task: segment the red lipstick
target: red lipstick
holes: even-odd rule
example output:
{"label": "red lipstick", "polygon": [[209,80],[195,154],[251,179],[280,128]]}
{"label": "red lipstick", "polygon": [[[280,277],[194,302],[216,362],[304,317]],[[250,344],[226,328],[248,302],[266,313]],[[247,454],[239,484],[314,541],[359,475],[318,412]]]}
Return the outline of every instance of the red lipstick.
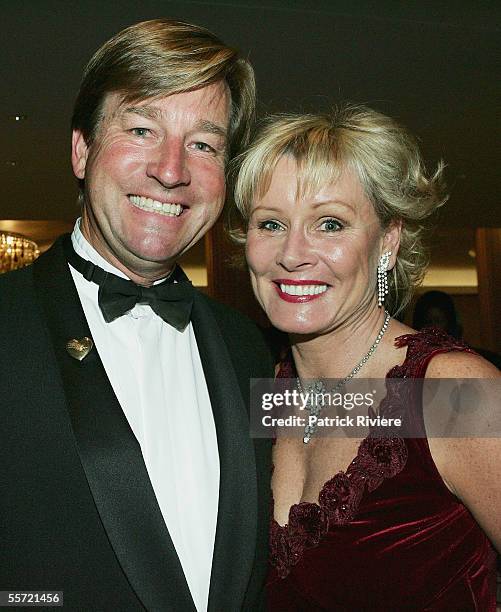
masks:
{"label": "red lipstick", "polygon": [[328,287],[327,283],[317,280],[303,280],[281,279],[275,279],[274,282],[277,292],[280,298],[287,302],[294,303],[304,303],[309,302],[322,296],[326,292],[310,295],[292,295],[282,291],[280,285],[308,286],[317,285],[323,285]]}

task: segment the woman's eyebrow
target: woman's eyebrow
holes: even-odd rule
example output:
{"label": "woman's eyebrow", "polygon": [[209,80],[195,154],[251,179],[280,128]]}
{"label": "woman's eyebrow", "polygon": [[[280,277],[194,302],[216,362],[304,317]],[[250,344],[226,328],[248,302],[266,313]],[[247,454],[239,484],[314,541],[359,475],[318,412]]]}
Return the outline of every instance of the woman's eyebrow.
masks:
{"label": "woman's eyebrow", "polygon": [[334,205],[341,206],[348,209],[353,212],[355,211],[355,207],[351,204],[348,203],[341,200],[333,199],[327,199],[329,200],[324,200],[317,202],[313,202],[312,205],[316,208],[318,208],[322,206]]}
{"label": "woman's eyebrow", "polygon": [[279,213],[282,211],[278,208],[276,208],[272,206],[264,205],[258,205],[252,209],[252,213],[257,211],[262,212],[266,212]]}

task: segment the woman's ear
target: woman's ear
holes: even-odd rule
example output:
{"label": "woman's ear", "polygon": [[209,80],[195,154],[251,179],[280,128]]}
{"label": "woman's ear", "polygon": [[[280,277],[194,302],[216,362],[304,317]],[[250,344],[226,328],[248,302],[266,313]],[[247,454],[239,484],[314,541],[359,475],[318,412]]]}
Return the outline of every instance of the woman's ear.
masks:
{"label": "woman's ear", "polygon": [[399,249],[402,226],[402,220],[392,221],[386,230],[383,239],[381,256],[388,251],[392,253],[389,259],[388,268],[390,270],[394,267]]}
{"label": "woman's ear", "polygon": [[72,135],[72,147],[71,158],[73,170],[76,177],[81,180],[85,178],[85,171],[88,154],[89,149],[82,133],[80,130],[73,130]]}

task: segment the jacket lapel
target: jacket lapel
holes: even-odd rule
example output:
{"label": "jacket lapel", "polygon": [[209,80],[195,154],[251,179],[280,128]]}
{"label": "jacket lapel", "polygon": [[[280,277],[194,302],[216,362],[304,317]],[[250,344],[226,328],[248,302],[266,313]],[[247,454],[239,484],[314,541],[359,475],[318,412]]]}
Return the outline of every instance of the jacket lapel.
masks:
{"label": "jacket lapel", "polygon": [[34,263],[35,286],[47,321],[55,352],[60,368],[70,417],[82,465],[99,514],[114,552],[134,591],[146,609],[156,611],[188,612],[195,609],[178,557],[164,522],[145,467],[140,447],[115,396],[95,347],[81,362],[73,358],[66,351],[67,340],[91,336],[60,242]]}
{"label": "jacket lapel", "polygon": [[256,469],[254,450],[249,433],[249,422],[239,385],[248,385],[250,381],[239,381],[214,315],[203,297],[198,295],[194,303],[192,319],[212,406],[217,434],[220,465],[220,481],[218,515],[209,597],[209,612],[240,610],[252,570],[256,546],[257,500]]}

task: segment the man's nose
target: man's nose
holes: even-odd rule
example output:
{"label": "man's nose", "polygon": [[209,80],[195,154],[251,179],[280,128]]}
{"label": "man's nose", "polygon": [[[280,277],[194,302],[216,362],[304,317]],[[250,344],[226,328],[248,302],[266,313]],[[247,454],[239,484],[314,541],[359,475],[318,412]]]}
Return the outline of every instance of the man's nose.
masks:
{"label": "man's nose", "polygon": [[304,269],[314,265],[318,261],[318,256],[314,247],[302,228],[289,230],[283,241],[280,249],[277,254],[277,264],[281,266],[288,271],[292,272],[300,269]]}
{"label": "man's nose", "polygon": [[165,187],[170,188],[182,185],[186,185],[190,184],[191,180],[190,172],[187,163],[187,152],[183,142],[170,139],[165,141],[154,150],[150,159],[147,164],[147,176],[155,179]]}

